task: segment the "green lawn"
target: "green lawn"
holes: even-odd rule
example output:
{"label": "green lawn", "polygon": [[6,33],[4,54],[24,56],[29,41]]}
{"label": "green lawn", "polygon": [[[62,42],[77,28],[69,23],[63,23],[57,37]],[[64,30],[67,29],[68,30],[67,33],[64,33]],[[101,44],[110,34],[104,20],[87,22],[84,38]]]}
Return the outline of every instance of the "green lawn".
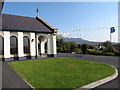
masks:
{"label": "green lawn", "polygon": [[17,72],[25,79],[35,88],[77,88],[82,86],[93,82],[104,78],[111,75],[115,72],[114,68],[108,65],[99,63],[97,62],[93,62],[85,60],[74,59],[68,58],[48,58],[46,59],[34,60],[30,60],[14,62],[10,62],[9,65],[13,67],[15,70]]}

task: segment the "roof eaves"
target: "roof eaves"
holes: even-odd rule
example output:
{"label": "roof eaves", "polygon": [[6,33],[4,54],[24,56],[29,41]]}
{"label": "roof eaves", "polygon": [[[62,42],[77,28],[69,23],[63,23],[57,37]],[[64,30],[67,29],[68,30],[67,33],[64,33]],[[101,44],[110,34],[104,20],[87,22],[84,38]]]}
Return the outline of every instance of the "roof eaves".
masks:
{"label": "roof eaves", "polygon": [[26,32],[30,32],[43,33],[54,33],[52,31],[40,30],[28,30],[16,29],[18,30],[14,29],[2,28],[0,28],[0,31],[15,31]]}

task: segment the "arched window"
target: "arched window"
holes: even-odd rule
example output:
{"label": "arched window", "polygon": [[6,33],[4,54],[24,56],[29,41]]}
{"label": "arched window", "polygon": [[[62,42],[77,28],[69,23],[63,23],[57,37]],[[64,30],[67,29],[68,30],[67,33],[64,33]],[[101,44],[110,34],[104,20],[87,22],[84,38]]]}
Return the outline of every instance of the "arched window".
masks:
{"label": "arched window", "polygon": [[0,55],[4,55],[4,40],[2,36],[0,36]]}
{"label": "arched window", "polygon": [[23,40],[24,52],[25,53],[30,53],[30,41],[28,37],[26,36],[24,36]]}
{"label": "arched window", "polygon": [[10,53],[13,54],[18,54],[18,41],[16,37],[17,36],[11,36],[10,39]]}

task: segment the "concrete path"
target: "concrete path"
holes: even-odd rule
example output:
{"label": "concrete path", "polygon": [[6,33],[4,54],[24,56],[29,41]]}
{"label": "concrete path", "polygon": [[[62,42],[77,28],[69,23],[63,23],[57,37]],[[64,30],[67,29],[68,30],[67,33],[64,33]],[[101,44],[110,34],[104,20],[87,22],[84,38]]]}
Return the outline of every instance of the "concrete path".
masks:
{"label": "concrete path", "polygon": [[[21,80],[23,79],[10,67],[6,62],[3,62],[2,67],[3,71],[2,69],[2,88],[22,88],[20,89],[23,90],[26,88],[28,89],[26,90],[33,90],[23,81],[25,80]],[[5,90],[6,90],[7,89],[5,89]],[[8,89],[8,90],[9,90],[10,89]],[[13,89],[11,89],[11,90],[12,90]]]}
{"label": "concrete path", "polygon": [[[90,55],[77,54],[73,54],[65,53],[67,54],[63,53],[59,53],[58,56],[59,57],[63,57],[74,58],[79,59],[92,61],[105,63],[108,64],[115,66],[117,69],[118,67],[118,57],[116,56],[104,56]],[[99,86],[94,89],[99,88],[115,88],[115,90],[118,88],[118,76],[117,78],[109,82]]]}

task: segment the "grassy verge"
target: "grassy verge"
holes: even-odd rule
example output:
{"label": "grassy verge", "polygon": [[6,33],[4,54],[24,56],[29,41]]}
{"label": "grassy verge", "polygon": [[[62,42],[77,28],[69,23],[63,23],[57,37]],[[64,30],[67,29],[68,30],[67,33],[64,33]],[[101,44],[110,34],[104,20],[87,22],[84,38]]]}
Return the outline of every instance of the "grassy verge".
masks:
{"label": "grassy verge", "polygon": [[35,88],[77,88],[85,85],[96,81],[104,78],[111,75],[115,72],[114,68],[108,65],[99,63],[98,62],[94,62],[83,60],[74,59],[68,58],[47,58],[49,59],[32,60],[26,61],[14,62],[10,62],[9,65],[13,67],[15,70],[17,72],[25,79]]}

